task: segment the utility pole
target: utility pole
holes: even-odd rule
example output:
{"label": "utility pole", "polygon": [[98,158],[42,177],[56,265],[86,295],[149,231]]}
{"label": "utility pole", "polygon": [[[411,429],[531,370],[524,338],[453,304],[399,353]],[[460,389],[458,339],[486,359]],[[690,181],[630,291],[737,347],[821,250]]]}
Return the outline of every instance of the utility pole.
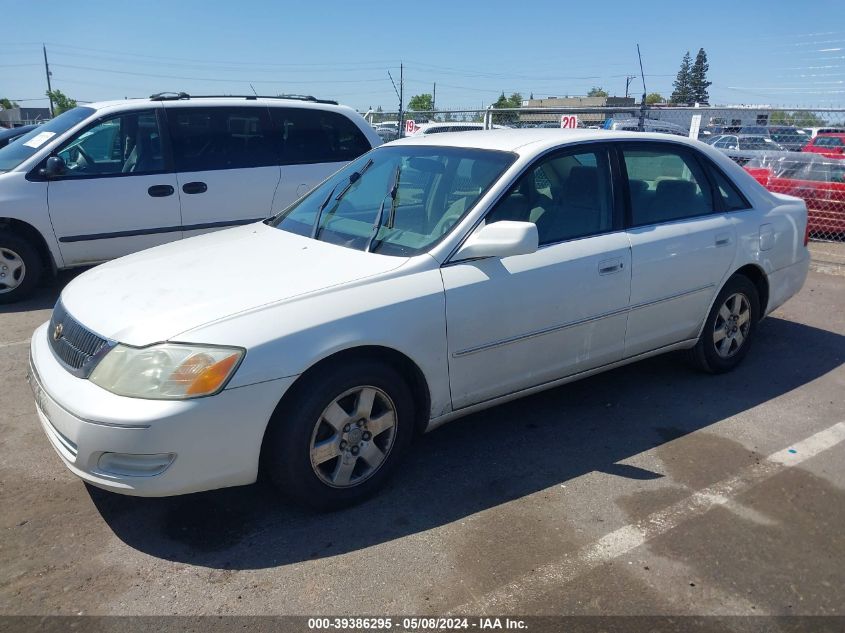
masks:
{"label": "utility pole", "polygon": [[626,76],[626,82],[625,97],[628,98],[629,96],[629,88],[631,83],[635,78],[636,80],[636,76]]}
{"label": "utility pole", "polygon": [[404,117],[403,107],[404,101],[404,76],[403,65],[404,64],[400,63],[400,76],[399,95],[400,99],[399,104],[399,122],[398,120],[400,136],[403,135],[404,125],[403,119]]}
{"label": "utility pole", "polygon": [[54,108],[52,96],[51,79],[50,80],[51,74],[48,63],[46,49],[46,47],[43,43],[42,45],[45,67],[46,78],[47,82],[49,103],[51,117],[55,116],[54,115]]}
{"label": "utility pole", "polygon": [[432,102],[432,110],[436,110],[436,83],[435,81],[433,85]]}

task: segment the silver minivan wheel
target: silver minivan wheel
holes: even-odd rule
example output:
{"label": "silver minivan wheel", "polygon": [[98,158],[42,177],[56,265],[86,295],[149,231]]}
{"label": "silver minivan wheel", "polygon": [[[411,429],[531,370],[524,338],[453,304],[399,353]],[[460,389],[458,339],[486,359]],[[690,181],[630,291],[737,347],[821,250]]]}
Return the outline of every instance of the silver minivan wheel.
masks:
{"label": "silver minivan wheel", "polygon": [[18,288],[25,279],[26,271],[26,266],[22,257],[16,252],[10,248],[0,247],[0,294],[11,292]]}
{"label": "silver minivan wheel", "polygon": [[334,488],[348,488],[358,486],[374,475],[385,462],[393,446],[396,433],[396,407],[387,393],[374,386],[364,385],[347,390],[335,398],[324,410],[315,424],[310,440],[310,461],[314,472],[323,483]]}

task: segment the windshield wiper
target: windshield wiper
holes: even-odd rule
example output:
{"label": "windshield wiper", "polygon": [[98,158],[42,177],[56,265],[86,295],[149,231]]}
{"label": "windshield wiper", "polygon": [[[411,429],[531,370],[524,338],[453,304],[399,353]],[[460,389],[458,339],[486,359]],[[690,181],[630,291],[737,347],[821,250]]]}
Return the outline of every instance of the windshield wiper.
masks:
{"label": "windshield wiper", "polygon": [[[317,239],[319,231],[320,222],[323,212],[331,200],[340,183],[337,183],[330,192],[318,209],[311,231],[311,238]],[[366,170],[373,164],[373,160],[369,159],[362,169],[354,172],[350,175],[347,183],[335,198],[335,202],[339,202],[348,191],[354,183],[358,181]]]}
{"label": "windshield wiper", "polygon": [[372,231],[364,250],[371,253],[373,243],[382,225],[384,214],[385,201],[389,196],[391,199],[391,205],[386,226],[388,229],[392,229],[395,217],[397,195],[399,180],[401,172],[401,160],[396,168],[390,188],[382,201],[372,227]]}

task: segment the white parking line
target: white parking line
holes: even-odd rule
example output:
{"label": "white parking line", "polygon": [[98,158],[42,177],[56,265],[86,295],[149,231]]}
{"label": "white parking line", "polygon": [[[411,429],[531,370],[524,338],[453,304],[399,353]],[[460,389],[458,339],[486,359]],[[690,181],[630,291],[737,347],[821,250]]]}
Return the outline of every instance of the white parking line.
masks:
{"label": "white parking line", "polygon": [[25,345],[29,344],[30,338],[25,340],[10,342],[5,343],[0,341],[0,348],[11,347]]}
{"label": "white parking line", "polygon": [[531,573],[451,610],[454,613],[484,613],[494,609],[498,612],[511,611],[518,607],[520,596],[535,595],[544,588],[564,584],[606,562],[616,559],[651,540],[668,532],[682,523],[702,514],[717,506],[733,504],[732,498],[790,467],[794,467],[845,440],[845,422],[839,422],[789,447],[775,453],[729,478],[711,485],[672,505],[648,516],[638,522],[624,526],[554,562],[539,568]]}

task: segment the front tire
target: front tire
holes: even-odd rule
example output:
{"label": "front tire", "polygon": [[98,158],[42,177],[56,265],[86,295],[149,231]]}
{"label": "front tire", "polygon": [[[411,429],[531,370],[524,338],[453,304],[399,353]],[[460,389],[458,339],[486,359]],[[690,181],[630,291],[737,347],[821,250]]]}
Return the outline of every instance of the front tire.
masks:
{"label": "front tire", "polygon": [[43,262],[36,248],[27,240],[16,233],[6,230],[0,230],[0,304],[14,303],[23,299],[30,295],[37,285],[43,269]]}
{"label": "front tire", "polygon": [[738,274],[729,279],[718,295],[709,313],[698,341],[694,348],[690,350],[690,358],[698,368],[710,373],[723,373],[731,370],[738,365],[749,351],[760,317],[759,295],[756,286],[745,276]]}
{"label": "front tire", "polygon": [[358,503],[372,494],[383,484],[412,439],[414,410],[411,391],[399,373],[389,366],[372,361],[353,361],[346,364],[338,364],[305,377],[302,383],[295,385],[291,398],[285,400],[271,421],[263,449],[262,467],[280,492],[300,503],[319,510],[333,510]]}

